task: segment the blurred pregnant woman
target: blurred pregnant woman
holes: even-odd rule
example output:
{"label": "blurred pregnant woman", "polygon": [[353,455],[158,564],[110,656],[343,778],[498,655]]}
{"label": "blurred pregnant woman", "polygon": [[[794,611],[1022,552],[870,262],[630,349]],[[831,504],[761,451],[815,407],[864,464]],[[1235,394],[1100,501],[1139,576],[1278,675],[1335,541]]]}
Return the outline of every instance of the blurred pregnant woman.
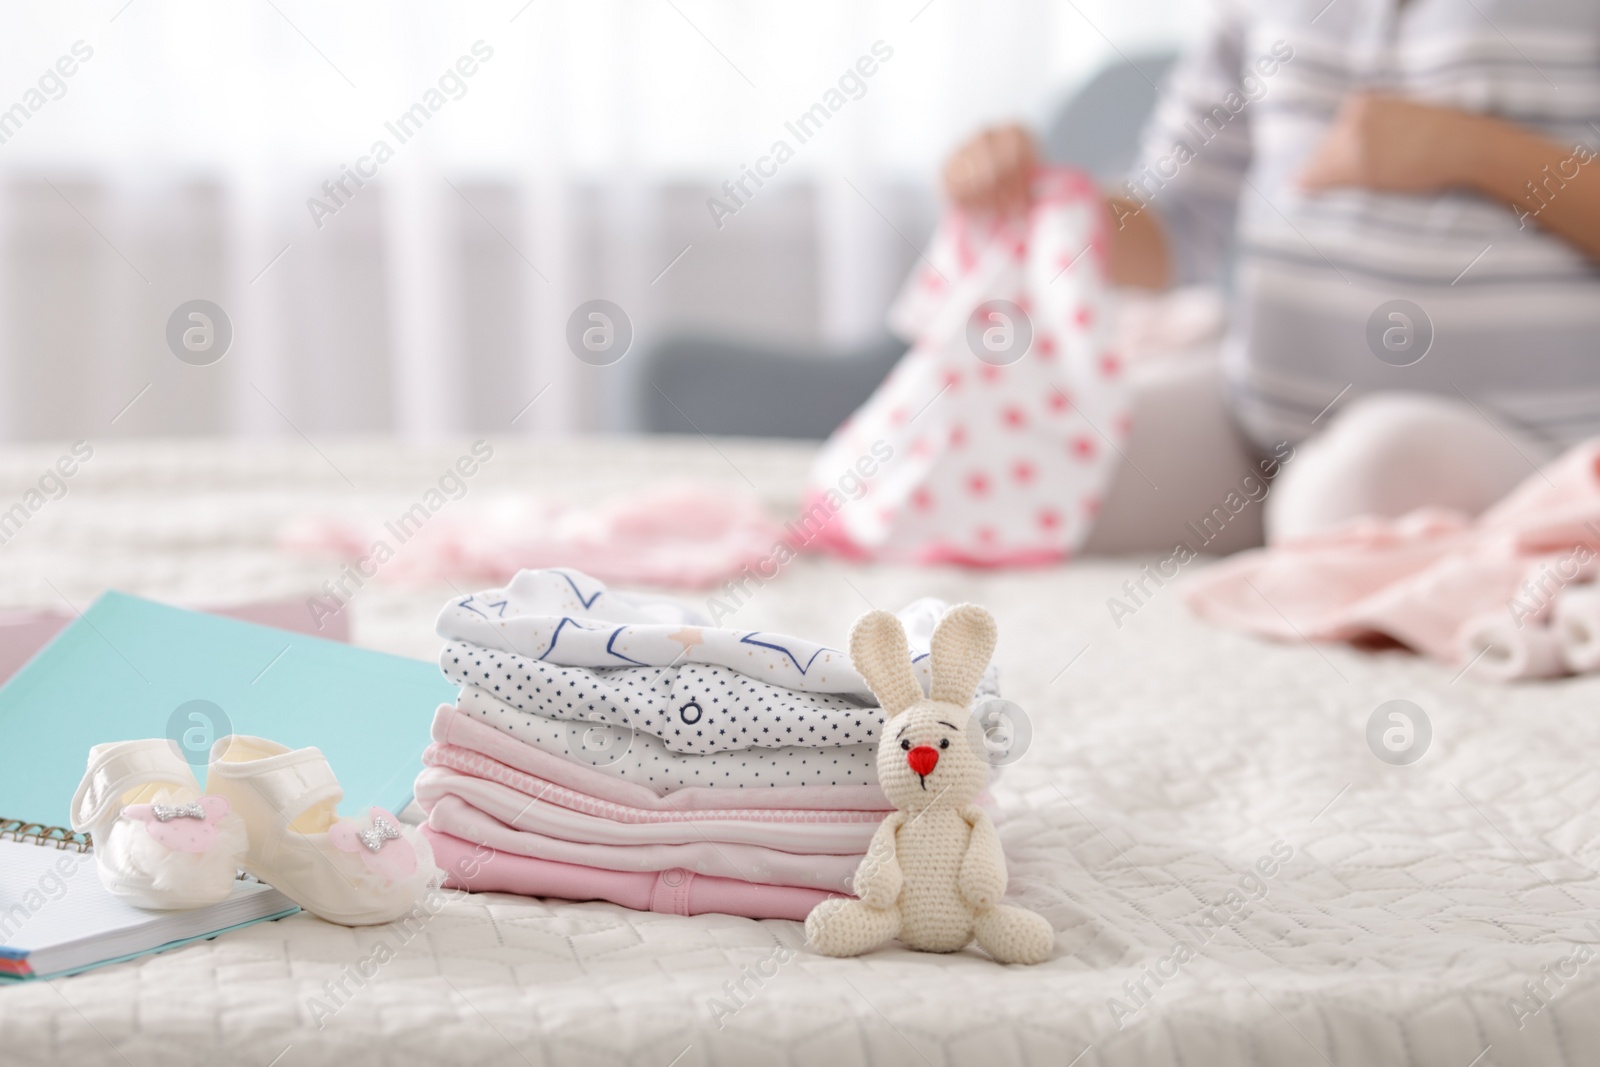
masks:
{"label": "blurred pregnant woman", "polygon": [[[1142,159],[1121,189],[1110,192],[1112,278],[1121,285],[1230,284],[1231,315],[1219,377],[1190,376],[1183,387],[1136,400],[1129,459],[1146,477],[1118,478],[1090,547],[1104,551],[1156,548],[1189,515],[1172,513],[1181,493],[1155,488],[1217,481],[1253,449],[1266,456],[1286,441],[1294,450],[1267,502],[1267,536],[1277,539],[1318,530],[1359,514],[1396,515],[1425,504],[1478,513],[1565,445],[1600,434],[1600,6],[1589,0],[1259,0],[1222,5],[1208,34],[1178,64],[1144,138]],[[1007,127],[984,131],[953,155],[944,174],[948,195],[970,210],[1025,211],[1036,147],[1026,129]]]}

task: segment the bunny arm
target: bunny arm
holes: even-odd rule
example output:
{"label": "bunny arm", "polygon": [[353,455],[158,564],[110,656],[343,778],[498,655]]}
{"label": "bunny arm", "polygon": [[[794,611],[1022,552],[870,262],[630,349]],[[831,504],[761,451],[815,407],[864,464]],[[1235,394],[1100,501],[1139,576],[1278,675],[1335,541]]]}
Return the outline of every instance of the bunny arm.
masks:
{"label": "bunny arm", "polygon": [[971,828],[967,849],[960,864],[957,883],[962,896],[973,908],[983,911],[999,903],[1006,889],[1007,875],[1004,854],[996,831],[988,815],[974,804],[962,809],[961,814]]}
{"label": "bunny arm", "polygon": [[907,818],[902,810],[887,815],[874,834],[866,854],[858,867],[854,881],[855,894],[866,904],[874,908],[887,909],[895,904],[903,887],[904,877],[896,855],[896,834]]}

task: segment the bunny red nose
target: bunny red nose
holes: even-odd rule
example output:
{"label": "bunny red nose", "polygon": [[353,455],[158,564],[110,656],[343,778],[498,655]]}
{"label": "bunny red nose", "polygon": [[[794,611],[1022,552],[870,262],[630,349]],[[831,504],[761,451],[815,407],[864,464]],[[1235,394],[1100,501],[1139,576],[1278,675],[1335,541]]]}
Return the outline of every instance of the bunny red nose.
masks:
{"label": "bunny red nose", "polygon": [[923,745],[912,749],[907,754],[907,761],[913,771],[918,775],[924,777],[931,773],[937,764],[939,757],[938,750],[930,746]]}

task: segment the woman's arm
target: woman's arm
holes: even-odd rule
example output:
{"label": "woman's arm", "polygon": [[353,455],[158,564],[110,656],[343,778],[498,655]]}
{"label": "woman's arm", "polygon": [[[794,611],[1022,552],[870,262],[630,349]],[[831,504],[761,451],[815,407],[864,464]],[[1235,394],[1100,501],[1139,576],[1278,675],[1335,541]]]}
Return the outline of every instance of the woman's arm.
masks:
{"label": "woman's arm", "polygon": [[1156,290],[1169,286],[1171,272],[1167,242],[1158,214],[1153,207],[1115,196],[1109,196],[1108,203],[1111,219],[1110,230],[1112,237],[1107,271],[1114,284]]}
{"label": "woman's arm", "polygon": [[1591,259],[1600,262],[1600,178],[1596,178],[1596,153],[1583,145],[1567,147],[1495,117],[1381,96],[1359,95],[1348,99],[1300,180],[1311,191],[1350,185],[1384,191],[1426,194],[1453,188],[1470,188],[1504,203],[1526,225],[1537,224],[1568,241]]}
{"label": "woman's arm", "polygon": [[[1281,40],[1266,55],[1249,52],[1243,5],[1215,4],[1206,31],[1184,52],[1164,85],[1143,132],[1138,156],[1127,181],[1106,197],[1112,240],[1107,269],[1114,284],[1159,289],[1175,284],[1208,284],[1218,281],[1226,269],[1239,200],[1252,154],[1250,109],[1226,103],[1231,99],[1248,100],[1260,95],[1245,88],[1247,69],[1258,86],[1294,55]],[[946,189],[954,201],[972,210],[1013,211],[1028,202],[1028,181],[1039,157],[1032,136],[1021,126],[1007,126],[982,133],[954,153],[945,171]],[[1202,127],[1213,131],[1203,145],[1196,143],[1192,130]],[[1218,128],[1214,116],[1221,110],[1233,117]]]}

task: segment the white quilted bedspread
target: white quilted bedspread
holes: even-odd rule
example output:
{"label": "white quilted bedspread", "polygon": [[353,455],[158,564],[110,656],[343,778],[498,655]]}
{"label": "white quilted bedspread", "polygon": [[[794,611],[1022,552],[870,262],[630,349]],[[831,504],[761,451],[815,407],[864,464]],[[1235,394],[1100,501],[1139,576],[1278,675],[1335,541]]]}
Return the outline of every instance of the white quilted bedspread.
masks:
{"label": "white quilted bedspread", "polygon": [[[499,895],[462,897],[406,941],[390,928],[346,930],[304,915],[51,984],[0,988],[0,1061],[9,1064],[562,1064],[1057,1064],[1415,1064],[1436,1067],[1600,1063],[1600,958],[1591,958],[1600,920],[1596,680],[1492,689],[1399,654],[1268,646],[1189,618],[1171,584],[1116,628],[1104,602],[1138,572],[1138,562],[1105,561],[1015,575],[862,567],[802,559],[740,608],[736,624],[840,639],[859,612],[926,594],[987,604],[1000,619],[1002,684],[1032,717],[1033,745],[997,787],[1014,899],[1045,914],[1059,930],[1057,956],[1039,968],[1000,968],[974,949],[945,957],[890,950],[843,962],[804,952],[799,925],[712,916],[683,918]],[[273,547],[279,525],[296,512],[354,509],[397,514],[466,448],[318,442],[326,460],[299,438],[280,445],[98,442],[94,460],[0,552],[0,606],[81,606],[105,586],[187,603],[310,594],[334,571],[328,562],[291,557]],[[803,447],[689,441],[503,445],[456,508],[471,509],[512,488],[591,498],[670,474],[756,485],[776,508],[793,503],[811,451]],[[368,585],[353,604],[358,642],[425,658],[437,648],[430,621],[450,589]],[[1410,768],[1380,763],[1364,740],[1370,712],[1393,697],[1421,704],[1435,727],[1431,750]],[[63,448],[0,453],[0,510],[11,505]],[[1276,847],[1264,895],[1207,929],[1203,920]],[[393,954],[322,1020],[312,1000],[381,957]],[[1527,999],[1524,982],[1543,983],[1541,1001]]]}

